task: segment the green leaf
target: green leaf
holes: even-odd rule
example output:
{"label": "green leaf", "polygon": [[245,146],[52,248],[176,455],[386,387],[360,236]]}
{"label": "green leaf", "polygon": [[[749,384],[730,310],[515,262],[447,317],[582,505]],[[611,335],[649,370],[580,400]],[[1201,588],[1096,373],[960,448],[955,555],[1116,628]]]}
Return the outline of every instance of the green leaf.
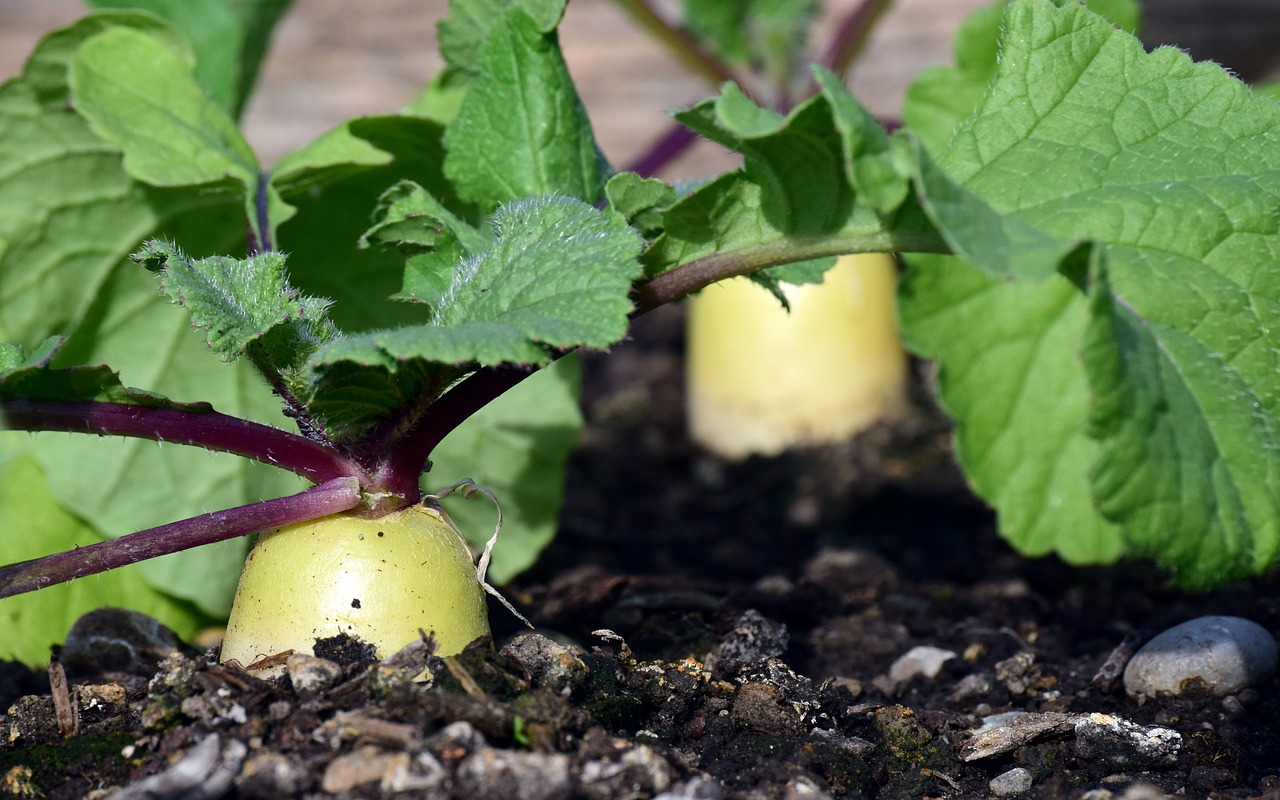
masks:
{"label": "green leaf", "polygon": [[613,175],[605,184],[605,191],[610,207],[625,218],[629,224],[648,236],[656,235],[662,231],[662,211],[675,203],[677,199],[676,190],[658,178],[643,178],[635,173],[624,172]]}
{"label": "green leaf", "polygon": [[[62,402],[95,401],[135,405],[179,407],[188,410],[208,410],[208,405],[203,403],[185,404],[171,403],[161,396],[122,386],[117,373],[104,366],[78,366],[62,368],[51,367],[52,360],[65,341],[65,337],[49,337],[28,356],[21,346],[0,342],[0,400],[21,399]],[[0,429],[5,426],[4,411],[0,408]]]}
{"label": "green leaf", "polygon": [[336,298],[331,318],[345,331],[369,330],[422,321],[421,309],[387,299],[401,289],[406,264],[400,254],[383,247],[361,247],[359,243],[369,227],[370,219],[387,187],[403,180],[419,184],[456,217],[473,222],[479,217],[473,208],[459,200],[441,169],[444,154],[442,144],[443,127],[439,122],[410,116],[386,116],[355,119],[282,160],[271,178],[273,186],[298,212],[280,227],[276,239],[279,249],[290,254],[290,279],[305,293]]}
{"label": "green leaf", "polygon": [[[140,564],[96,576],[52,587],[0,602],[0,657],[20,661],[39,669],[48,663],[51,645],[62,643],[70,627],[84,613],[107,606],[123,606],[147,613],[173,629],[181,637],[188,640],[200,628],[214,621],[192,605],[152,589],[140,574]],[[38,464],[27,454],[14,454],[24,447],[25,434],[0,434],[0,527],[6,534],[0,537],[0,563],[14,563],[99,541],[93,529],[75,516],[64,511],[49,491]],[[197,583],[201,580],[198,573],[191,576]]]}
{"label": "green leaf", "polygon": [[447,151],[445,171],[463,198],[487,210],[509,200],[549,194],[567,195],[594,204],[600,196],[603,168],[586,113],[574,89],[554,32],[545,32],[536,20],[517,7],[506,12],[502,25],[495,25],[477,52],[481,66],[443,140]]}
{"label": "green leaf", "polygon": [[540,32],[549,33],[555,30],[563,15],[567,0],[449,0],[449,16],[441,21],[438,27],[441,54],[448,64],[470,73],[479,73],[484,61],[480,49],[495,27],[501,27],[506,12],[514,8],[523,10],[533,21]]}
{"label": "green leaf", "polygon": [[422,187],[411,181],[400,181],[379,198],[379,208],[374,212],[375,224],[361,238],[361,246],[379,245],[396,248],[405,258],[404,286],[396,298],[410,300],[439,296],[448,290],[455,265],[468,255],[483,252],[489,244],[489,236],[458,217]]}
{"label": "green leaf", "polygon": [[242,37],[240,21],[225,0],[87,0],[88,4],[97,9],[130,9],[145,10],[171,22],[189,40],[196,56],[195,74],[200,83],[208,90],[211,96],[224,110],[234,114],[239,54]]}
{"label": "green leaf", "polygon": [[432,305],[435,315],[423,351],[440,362],[473,362],[484,366],[502,363],[547,363],[544,347],[606,347],[624,336],[632,305],[628,296],[631,281],[638,277],[639,237],[624,223],[578,201],[554,196],[513,202],[499,209],[490,223],[493,238],[487,249],[459,264],[448,287],[437,296],[417,298]]}
{"label": "green leaf", "polygon": [[[1105,512],[1127,519],[1131,552],[1175,565],[1195,565],[1182,573],[1186,582],[1204,586],[1225,576],[1260,572],[1280,559],[1280,537],[1264,526],[1276,516],[1274,500],[1280,465],[1268,446],[1280,441],[1280,422],[1257,392],[1275,388],[1252,380],[1248,366],[1274,369],[1275,359],[1246,354],[1249,349],[1262,346],[1266,335],[1255,331],[1253,343],[1239,342],[1230,355],[1211,345],[1204,337],[1161,321],[1142,318],[1113,294],[1106,269],[1097,267],[1091,293],[1091,320],[1083,347],[1094,399],[1089,418],[1091,435],[1107,444],[1107,456],[1095,468],[1092,482]],[[1198,287],[1217,308],[1205,321],[1231,314],[1234,290],[1210,278]],[[1203,466],[1207,472],[1188,471],[1188,465]]]}
{"label": "green leaf", "polygon": [[[490,565],[489,580],[500,585],[531,566],[556,533],[564,490],[565,464],[578,439],[583,424],[577,398],[581,369],[579,360],[571,355],[534,375],[491,403],[450,434],[432,451],[433,468],[424,480],[427,490],[437,489],[464,477],[472,477],[494,491],[504,511],[504,526]],[[493,531],[495,515],[491,504],[479,496],[465,502],[454,495],[442,502],[457,525],[478,553]]]}
{"label": "green leaf", "polygon": [[[1001,1],[977,10],[964,22],[954,38],[955,66],[931,67],[922,71],[909,86],[903,107],[903,120],[931,152],[941,152],[958,126],[978,107],[996,70],[1001,30],[1007,2]],[[1087,0],[1085,4],[1123,30],[1134,33],[1139,25],[1140,8],[1136,0]]]}
{"label": "green leaf", "polygon": [[[95,135],[69,101],[68,71],[79,47],[103,32],[124,26],[144,31],[180,53],[187,45],[154,16],[123,13],[95,14],[47,37],[31,56],[22,77],[0,86],[0,326],[6,339],[30,348],[56,334],[68,336],[53,365],[107,363],[120,372],[122,383],[183,400],[210,402],[223,412],[264,422],[279,422],[280,406],[251,368],[223,365],[190,331],[188,321],[157,294],[153,280],[125,258],[144,238],[162,235],[181,242],[194,254],[243,252],[245,219],[242,199],[223,193],[208,194],[199,187],[153,188],[129,179],[116,146]],[[5,452],[29,448],[43,468],[47,487],[63,509],[90,523],[99,536],[119,535],[218,508],[234,506],[299,489],[297,478],[237,458],[215,457],[193,447],[158,447],[154,442],[47,434],[6,437]],[[226,612],[242,556],[244,543],[187,552],[137,569],[175,596],[190,599],[214,615]],[[5,601],[13,614],[29,602],[25,596]]]}
{"label": "green leaf", "polygon": [[135,179],[153,186],[204,186],[208,190],[226,191],[244,200],[245,214],[261,238],[258,204],[259,169],[255,155],[230,118],[195,81],[190,60],[155,37],[128,27],[113,27],[90,38],[80,47],[71,65],[70,81],[75,109],[87,119],[97,134],[122,148],[126,173]]}
{"label": "green leaf", "polygon": [[910,351],[938,361],[938,387],[942,404],[955,423],[955,453],[975,491],[998,511],[1000,532],[1025,554],[1040,555],[1055,552],[1073,564],[1114,561],[1124,550],[1120,529],[1096,512],[1088,477],[1101,449],[1085,432],[1091,400],[1078,350],[1088,318],[1077,287],[1057,276],[1041,281],[1010,282],[988,275],[953,258],[912,256],[899,293],[899,322]]}
{"label": "green leaf", "polygon": [[762,209],[769,225],[788,235],[801,236],[821,234],[839,226],[850,214],[854,194],[843,172],[843,139],[835,127],[828,101],[817,95],[794,109],[786,118],[754,104],[735,84],[727,84],[719,97],[676,115],[677,121],[713,140],[744,154],[745,173],[751,181],[761,187]]}
{"label": "green leaf", "polygon": [[[731,84],[723,95],[678,115],[681,121],[708,137],[743,154],[745,167],[699,186],[662,211],[661,232],[643,256],[648,275],[657,275],[701,259],[714,259],[743,273],[783,261],[807,261],[847,253],[891,250],[936,252],[945,245],[909,190],[908,175],[920,169],[909,143],[892,140],[835,76],[818,69],[819,93],[785,117],[757,107]],[[811,274],[817,263],[799,269]]]}
{"label": "green leaf", "polygon": [[803,52],[808,40],[809,29],[817,14],[819,3],[815,0],[682,0],[685,25],[722,58],[734,64],[755,68],[762,72],[776,85],[785,85],[795,67],[805,61]]}
{"label": "green leaf", "polygon": [[478,366],[504,363],[545,364],[551,360],[548,348],[605,347],[623,338],[632,306],[627,292],[638,273],[639,238],[624,222],[570,198],[548,197],[515,202],[499,209],[490,224],[491,240],[483,252],[471,255],[454,268],[449,283],[437,294],[415,298],[433,307],[429,323],[348,336],[324,345],[310,361],[317,383],[310,409],[326,421],[326,428],[342,437],[352,435],[417,396],[434,396],[462,373]]}
{"label": "green leaf", "polygon": [[[1200,585],[1247,573],[1277,556],[1280,514],[1271,499],[1280,468],[1280,438],[1271,427],[1280,399],[1280,334],[1271,323],[1280,313],[1280,280],[1269,267],[1280,259],[1280,150],[1275,145],[1280,105],[1259,99],[1215,65],[1194,63],[1172,48],[1145,54],[1137,40],[1074,3],[1016,2],[1009,5],[999,66],[985,101],[957,132],[935,173],[919,150],[919,176],[931,213],[947,240],[983,270],[1021,278],[957,283],[941,274],[956,264],[923,264],[904,287],[902,316],[909,340],[940,361],[943,397],[956,415],[962,457],[981,492],[997,505],[1005,533],[1018,545],[1036,549],[1036,526],[1071,531],[1098,520],[1098,510],[1119,525],[1128,553],[1155,553],[1181,583]],[[1088,398],[1084,405],[1058,404],[1042,418],[1022,416],[998,425],[983,422],[984,407],[1002,395],[1023,398],[1043,387],[1046,398]],[[998,469],[1015,478],[1044,471],[1046,463],[1058,474],[1035,497],[999,489]],[[1047,348],[1033,360],[998,357],[1012,335],[991,320],[1023,319],[1018,338]],[[1039,360],[1074,362],[1084,350],[1083,364],[1041,376]],[[1072,558],[1105,560],[1115,554],[1107,545],[1092,553],[1075,543]],[[1093,498],[1087,504],[1075,489],[1087,460]],[[988,451],[1015,454],[989,469],[994,478],[983,480]],[[1060,425],[1071,417],[1072,437],[1045,436],[1046,424]],[[1028,310],[1038,292],[1059,302],[1052,309]],[[940,317],[954,320],[953,327],[928,331]],[[1088,460],[1069,456],[1096,448]]]}
{"label": "green leaf", "polygon": [[[132,258],[160,277],[160,288],[175,303],[189,310],[193,326],[205,331],[207,346],[228,361],[247,355],[252,363],[267,374],[286,375],[295,372],[324,343],[338,334],[327,316],[328,300],[304,296],[290,286],[285,276],[285,256],[278,252],[267,252],[242,260],[219,256],[192,261],[175,246],[151,240]],[[301,391],[302,385],[289,385],[292,390]]]}

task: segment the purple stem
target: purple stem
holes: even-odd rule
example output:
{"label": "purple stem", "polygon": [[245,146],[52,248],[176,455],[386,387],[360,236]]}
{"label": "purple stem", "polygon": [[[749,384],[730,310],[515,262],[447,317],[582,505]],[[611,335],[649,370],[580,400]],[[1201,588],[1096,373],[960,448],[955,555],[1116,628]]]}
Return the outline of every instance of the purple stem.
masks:
{"label": "purple stem", "polygon": [[698,139],[698,134],[678,123],[673,122],[670,129],[651,144],[648,150],[626,167],[625,171],[636,173],[643,177],[651,177],[684,152]]}
{"label": "purple stem", "polygon": [[[818,62],[838,75],[843,75],[863,48],[877,19],[891,4],[892,0],[864,0],[844,17],[826,51]],[[810,94],[818,88],[812,83],[805,94]]]}
{"label": "purple stem", "polygon": [[250,226],[248,251],[250,256],[275,249],[270,236],[269,199],[268,190],[270,177],[268,173],[260,173],[255,198],[255,214],[256,218]]}
{"label": "purple stem", "polygon": [[170,408],[100,402],[53,402],[16,399],[0,402],[0,426],[31,431],[64,431],[143,438],[202,447],[214,451],[231,453],[293,472],[316,483],[344,477],[364,477],[363,470],[353,461],[314,441],[276,428],[213,411],[192,411]]}
{"label": "purple stem", "polygon": [[[947,253],[952,252],[939,236],[927,234],[886,234],[851,241],[826,239],[782,241],[765,247],[753,248],[750,253],[718,253],[684,264],[635,286],[631,295],[635,306],[629,318],[634,319],[659,307],[726,278],[785,263],[852,252],[918,252]],[[449,433],[490,402],[534,373],[535,369],[506,365],[479,369],[450,389],[434,402],[404,438],[388,448],[390,455],[377,470],[376,484],[417,503],[419,491],[417,481],[435,447]],[[551,353],[553,360],[572,350],[556,350]]]}
{"label": "purple stem", "polygon": [[0,598],[32,591],[152,558],[289,524],[311,520],[352,509],[362,501],[358,482],[353,478],[339,478],[294,495],[210,513],[52,555],[6,566],[0,569]]}

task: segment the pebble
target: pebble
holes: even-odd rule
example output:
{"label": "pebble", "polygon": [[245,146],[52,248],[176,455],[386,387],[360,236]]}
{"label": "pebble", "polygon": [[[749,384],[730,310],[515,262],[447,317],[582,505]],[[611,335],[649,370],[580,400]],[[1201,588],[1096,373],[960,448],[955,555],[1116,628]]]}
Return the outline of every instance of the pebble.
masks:
{"label": "pebble", "polygon": [[959,657],[954,651],[932,646],[916,646],[909,650],[893,662],[888,671],[888,686],[895,691],[904,686],[917,677],[923,677],[931,680],[937,677],[945,663]]}
{"label": "pebble", "polygon": [[307,787],[310,775],[304,766],[285,755],[269,752],[262,752],[249,757],[244,763],[240,773],[234,781],[240,797],[246,800],[274,800],[299,794]]}
{"label": "pebble", "polygon": [[216,733],[208,736],[184,753],[181,758],[162,771],[134,783],[108,796],[112,800],[216,800],[223,797],[232,789],[234,779],[240,771],[248,750],[247,744],[234,739],[224,740]]}
{"label": "pebble", "polygon": [[353,752],[336,757],[325,769],[321,782],[321,788],[325,793],[336,794],[352,790],[365,784],[380,782],[393,765],[397,754],[385,753],[371,747],[363,747]]}
{"label": "pebble", "polygon": [[538,632],[520,633],[501,649],[501,656],[524,673],[534,687],[545,687],[567,695],[583,684],[588,674],[588,668],[580,656],[584,653],[580,647],[560,643]]}
{"label": "pebble", "polygon": [[164,658],[177,653],[189,653],[188,649],[174,632],[155,619],[143,613],[122,608],[104,607],[79,617],[67,635],[59,660],[71,676],[121,673],[146,678],[154,676]]}
{"label": "pebble", "polygon": [[1182,743],[1181,734],[1170,729],[1156,726],[1146,727],[1108,714],[1092,713],[1080,715],[1075,724],[1076,753],[1082,759],[1105,763],[1118,768],[1170,767],[1176,764]]}
{"label": "pebble", "polygon": [[590,800],[609,800],[622,797],[649,797],[666,791],[671,786],[673,774],[670,764],[653,750],[643,744],[625,749],[618,758],[588,760],[583,764],[580,779],[582,791]]}
{"label": "pebble", "polygon": [[717,655],[717,664],[720,670],[732,672],[755,663],[784,655],[789,644],[789,633],[786,625],[768,619],[754,609],[748,609],[740,615],[733,628],[722,640]]}
{"label": "pebble", "polygon": [[467,758],[457,770],[456,785],[460,796],[483,798],[490,800],[569,800],[573,790],[571,778],[569,757],[563,754],[508,751],[486,747]]}
{"label": "pebble", "polygon": [[289,655],[284,667],[294,691],[300,696],[314,696],[335,685],[343,676],[343,670],[339,665],[329,660],[299,653]]}
{"label": "pebble", "polygon": [[1022,794],[1029,791],[1033,784],[1033,779],[1029,770],[1022,767],[1015,767],[993,778],[989,783],[989,787],[992,793],[999,797],[1007,797]]}
{"label": "pebble", "polygon": [[959,753],[963,761],[969,762],[1010,752],[1018,747],[1042,736],[1064,733],[1072,729],[1076,719],[1073,715],[1053,712],[1034,713],[1026,712],[1011,712],[986,718],[982,727],[971,732],[970,738],[960,746]]}
{"label": "pebble", "polygon": [[724,794],[722,785],[715,779],[705,776],[695,776],[686,783],[678,785],[672,789],[655,796],[652,800],[722,800]]}
{"label": "pebble", "polygon": [[1124,672],[1124,685],[1129,696],[1180,695],[1198,677],[1214,695],[1229,695],[1263,682],[1276,672],[1278,658],[1276,640],[1265,628],[1249,620],[1227,616],[1205,616],[1178,625],[1156,636],[1134,655]]}

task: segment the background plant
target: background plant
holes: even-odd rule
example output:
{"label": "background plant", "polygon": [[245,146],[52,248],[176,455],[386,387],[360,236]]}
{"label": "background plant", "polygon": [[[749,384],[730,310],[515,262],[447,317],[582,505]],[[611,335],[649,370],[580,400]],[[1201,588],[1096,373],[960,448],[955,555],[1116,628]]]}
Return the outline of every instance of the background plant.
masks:
{"label": "background plant", "polygon": [[[917,259],[902,300],[909,341],[939,362],[942,397],[957,421],[958,453],[976,488],[1000,513],[1002,530],[1024,549],[1085,561],[1151,554],[1193,586],[1257,571],[1277,560],[1277,512],[1269,493],[1277,475],[1275,297],[1277,107],[1214,68],[1169,50],[1148,54],[1110,23],[1068,3],[1021,0],[1010,5],[998,64],[992,15],[962,31],[959,68],[921,79],[906,114],[911,131],[888,136],[830,73],[815,72],[816,94],[782,116],[733,87],[679,115],[681,123],[743,155],[745,166],[679,197],[668,187],[630,174],[611,178],[602,197],[646,237],[642,281],[630,295],[640,310],[680,296],[715,278],[847,252],[884,250],[954,253],[960,260]],[[19,382],[65,365],[108,362],[132,384],[181,400],[207,400],[223,412],[277,422],[277,404],[244,366],[233,373],[197,345],[181,315],[163,307],[143,270],[122,261],[141,239],[162,232],[196,255],[243,252],[246,218],[253,248],[271,244],[290,251],[290,279],[307,294],[338,296],[341,284],[359,289],[333,306],[331,320],[349,336],[332,361],[306,359],[312,376],[359,375],[347,384],[388,408],[402,379],[445,357],[415,349],[393,354],[362,332],[417,320],[421,310],[384,301],[398,291],[429,296],[439,267],[470,251],[469,236],[498,201],[554,193],[594,203],[601,198],[594,146],[553,43],[558,4],[530,2],[505,7],[461,2],[441,44],[451,67],[402,114],[353,121],[288,157],[265,176],[226,112],[192,77],[190,45],[155,18],[119,13],[91,18],[42,42],[23,77],[0,89],[0,138],[7,146],[0,293],[4,338],[25,348],[5,352],[10,408]],[[39,541],[5,537],[6,561],[64,549],[103,530],[119,533],[205,510],[298,490],[294,480],[222,458],[206,479],[189,479],[211,456],[137,441],[116,447],[10,434],[2,467],[4,530],[37,530]],[[105,603],[130,602],[190,630],[235,578],[204,553],[143,564],[150,587],[119,572],[3,604],[16,641],[42,641],[50,621]],[[520,382],[498,365],[523,358],[504,351],[480,372],[562,398],[563,416],[533,428],[508,416],[494,426],[516,475],[507,497],[520,507],[523,472],[555,476],[578,420],[563,376]],[[503,128],[497,88],[517,81],[531,92],[530,115],[570,123],[549,151],[517,152]],[[976,105],[928,103],[929,78],[971,88]],[[407,177],[417,182],[388,197],[365,243],[390,249],[354,250],[384,189]],[[604,320],[605,333],[576,338],[598,347],[622,335],[619,324]],[[526,460],[530,438],[543,447],[549,471]],[[69,335],[56,357],[39,346],[51,332]],[[505,72],[503,54],[525,59],[517,73]],[[437,474],[445,471],[445,444],[433,450]],[[243,24],[261,30],[269,14]],[[517,411],[537,404],[507,399]]]}

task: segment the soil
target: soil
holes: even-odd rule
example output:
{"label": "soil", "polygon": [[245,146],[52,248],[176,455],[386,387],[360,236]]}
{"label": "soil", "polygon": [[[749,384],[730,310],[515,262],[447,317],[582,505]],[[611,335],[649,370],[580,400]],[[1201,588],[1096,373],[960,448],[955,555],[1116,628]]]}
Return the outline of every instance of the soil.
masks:
{"label": "soil", "polygon": [[[913,415],[845,445],[728,465],[698,451],[683,433],[679,311],[676,307],[641,319],[632,342],[586,360],[587,431],[570,469],[561,533],[539,564],[506,592],[539,627],[532,635],[495,605],[495,641],[454,660],[433,659],[424,644],[378,664],[356,642],[327,642],[318,659],[294,659],[286,676],[266,681],[150,631],[129,615],[105,615],[44,674],[0,663],[0,794],[30,797],[232,798],[347,797],[623,798],[990,797],[1021,767],[1032,788],[1015,796],[1043,798],[1280,798],[1280,677],[1225,699],[1202,692],[1141,702],[1127,696],[1115,677],[1145,638],[1185,619],[1213,613],[1241,615],[1280,633],[1280,576],[1272,575],[1201,595],[1175,591],[1147,564],[1085,569],[1018,556],[998,538],[992,514],[972,496],[951,460],[946,422],[929,401],[922,367]],[[396,32],[419,52],[430,28],[385,24],[375,32],[377,64],[393,73],[371,75],[333,53],[339,43],[317,33],[360,28],[343,3],[309,0],[298,7],[329,7],[326,23],[290,28],[251,117],[261,151],[275,153],[266,117],[312,126],[280,135],[288,147],[356,112],[356,98],[381,111],[404,100],[374,96],[374,87],[411,93],[429,69],[390,58]],[[1235,0],[1224,5],[1165,0],[1147,4],[1151,40],[1179,43],[1255,79],[1275,74],[1276,6],[1269,0]],[[601,104],[655,108],[688,102],[675,78],[601,33],[604,4],[573,5],[585,16],[580,40],[622,71],[583,90],[600,119],[617,121],[600,136],[619,163],[661,128]],[[914,12],[868,57],[858,90],[879,111],[892,114],[905,79],[920,69],[913,42],[943,62],[958,0],[897,4]],[[1182,745],[1172,760],[1085,738],[1074,725],[1090,712],[1179,733]],[[1012,742],[1008,752],[975,758],[973,733],[986,717],[1010,711],[1032,712],[1044,727]],[[955,652],[933,678],[888,679],[893,662],[917,645]],[[271,72],[290,66],[307,75],[328,68],[351,77],[352,92],[334,89],[339,76],[323,73],[314,92],[271,95]],[[21,25],[7,17],[0,46],[9,75],[48,21]],[[5,13],[29,9],[75,17],[76,0],[11,0]],[[636,101],[625,76],[641,76],[668,93],[668,99]]]}
{"label": "soil", "polygon": [[[1203,691],[1139,703],[1117,685],[1118,670],[1142,639],[1184,619],[1211,613],[1238,614],[1280,631],[1280,581],[1273,575],[1202,595],[1174,591],[1147,565],[1083,568],[1017,556],[995,535],[992,514],[970,495],[950,458],[946,422],[928,402],[923,369],[915,409],[906,422],[871,432],[851,444],[728,465],[697,451],[683,434],[679,307],[641,319],[632,342],[586,360],[587,432],[571,466],[561,534],[538,566],[507,591],[539,627],[532,634],[495,606],[495,640],[456,659],[437,660],[424,643],[379,663],[358,642],[328,641],[316,659],[295,658],[283,677],[266,680],[138,629],[133,618],[95,623],[94,638],[72,641],[46,680],[10,664],[0,700],[8,735],[0,737],[0,792],[29,797],[221,798],[356,797],[623,798],[990,797],[1008,772],[1032,784],[1019,798],[1280,797],[1280,678],[1223,699]],[[1092,743],[1072,725],[1092,712],[1181,735],[1177,756],[1154,757],[1117,742]],[[974,731],[987,716],[1010,711],[1032,711],[1043,725],[994,755],[975,757]],[[953,652],[936,675],[895,682],[886,676],[895,659],[920,644]]]}

